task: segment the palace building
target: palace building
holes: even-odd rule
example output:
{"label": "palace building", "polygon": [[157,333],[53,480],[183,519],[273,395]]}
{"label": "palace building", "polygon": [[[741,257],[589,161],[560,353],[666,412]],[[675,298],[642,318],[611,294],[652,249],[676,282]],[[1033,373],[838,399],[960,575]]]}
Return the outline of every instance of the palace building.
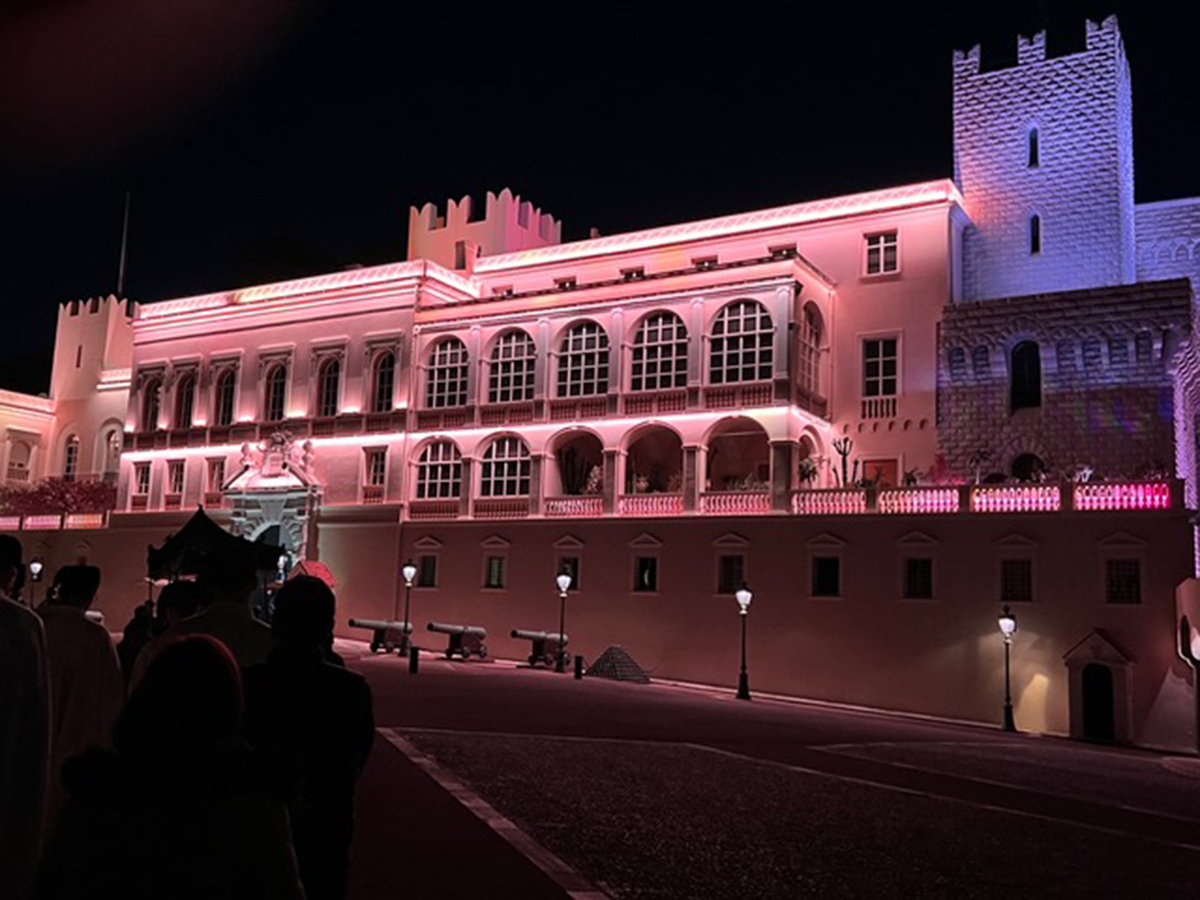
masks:
{"label": "palace building", "polygon": [[525,656],[510,628],[556,629],[559,571],[573,574],[566,619],[572,650],[590,659],[619,644],[653,675],[719,684],[736,682],[739,626],[733,590],[750,585],[750,679],[758,690],[976,721],[997,721],[1003,696],[1003,644],[995,620],[1006,603],[1018,617],[1012,691],[1018,728],[1166,747],[1195,746],[1194,673],[1181,655],[1176,589],[1193,576],[1200,364],[1193,321],[1200,264],[1200,198],[1142,205],[1135,201],[1131,77],[1115,18],[1087,24],[1086,50],[1048,59],[1043,34],[1020,40],[1017,66],[986,71],[977,48],[953,56],[954,167],[948,178],[563,244],[560,221],[509,191],[410,211],[407,261],[140,305],[110,297],[62,306],[49,397],[0,393],[8,486],[48,479],[113,483],[112,510],[8,510],[0,522],[54,566],[83,555],[104,566],[109,622],[123,622],[145,595],[143,548],[178,529],[198,506],[231,530],[324,563],[338,580],[339,627],[350,617],[398,618],[403,561],[418,563],[412,617],[427,648],[426,620],[486,626],[492,655]]}

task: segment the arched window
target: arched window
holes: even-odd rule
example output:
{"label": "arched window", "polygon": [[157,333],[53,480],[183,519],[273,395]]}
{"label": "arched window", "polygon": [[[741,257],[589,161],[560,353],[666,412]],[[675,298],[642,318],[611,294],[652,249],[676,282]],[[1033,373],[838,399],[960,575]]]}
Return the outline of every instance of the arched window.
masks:
{"label": "arched window", "polygon": [[798,381],[801,390],[811,396],[820,396],[820,347],[823,331],[820,314],[815,305],[809,303],[803,309],[800,324],[800,332],[798,360]]}
{"label": "arched window", "polygon": [[78,469],[80,450],[80,439],[75,435],[70,435],[67,440],[64,447],[63,479],[67,481],[74,481],[78,474]]}
{"label": "arched window", "polygon": [[1123,365],[1128,363],[1129,359],[1129,349],[1127,337],[1122,336],[1110,336],[1108,340],[1109,356],[1109,362],[1113,365]]}
{"label": "arched window", "polygon": [[430,353],[426,376],[425,406],[433,409],[466,406],[469,367],[467,347],[459,338],[450,337],[438,342]]}
{"label": "arched window", "polygon": [[948,358],[949,372],[951,380],[956,381],[962,380],[966,376],[967,361],[966,350],[961,347],[954,347],[949,349]]}
{"label": "arched window", "polygon": [[176,386],[174,425],[175,429],[186,429],[192,426],[196,380],[193,373],[185,373],[178,380]]}
{"label": "arched window", "polygon": [[1045,466],[1042,460],[1035,454],[1027,453],[1018,456],[1014,459],[1011,470],[1013,477],[1022,482],[1032,482],[1041,481],[1045,472]]}
{"label": "arched window", "polygon": [[7,473],[7,480],[24,482],[29,480],[32,451],[31,445],[24,441],[17,440],[12,442],[9,449]]}
{"label": "arched window", "polygon": [[1040,140],[1039,129],[1036,127],[1031,127],[1028,132],[1027,161],[1028,167],[1035,168],[1040,166]]}
{"label": "arched window", "polygon": [[1039,254],[1042,249],[1042,224],[1040,215],[1034,214],[1029,217],[1029,239],[1030,255]]}
{"label": "arched window", "polygon": [[713,385],[768,380],[772,377],[773,355],[773,322],[763,305],[750,299],[729,304],[718,315],[713,325],[710,349],[710,381]]}
{"label": "arched window", "polygon": [[1057,343],[1056,348],[1056,354],[1057,368],[1060,373],[1066,373],[1071,372],[1075,369],[1076,363],[1076,353],[1074,343],[1065,339]]}
{"label": "arched window", "polygon": [[525,496],[529,494],[531,465],[529,451],[524,441],[516,437],[502,437],[493,442],[484,453],[481,469],[481,496],[486,497],[511,496]]}
{"label": "arched window", "polygon": [[287,366],[282,363],[275,363],[268,369],[265,382],[263,414],[265,422],[278,422],[284,420],[286,399],[287,379]]}
{"label": "arched window", "polygon": [[234,405],[236,385],[235,371],[226,367],[217,377],[214,389],[214,425],[220,427],[228,426],[232,424],[234,416]]}
{"label": "arched window", "polygon": [[457,498],[461,493],[462,465],[461,456],[456,445],[448,440],[428,444],[422,452],[418,462],[416,485],[416,499],[428,499]]}
{"label": "arched window", "polygon": [[1017,344],[1012,350],[1010,372],[1010,407],[1012,411],[1027,408],[1035,408],[1041,406],[1041,382],[1040,353],[1037,343],[1030,341],[1024,341]]}
{"label": "arched window", "polygon": [[686,328],[679,316],[671,312],[661,312],[646,317],[642,322],[634,338],[631,362],[631,382],[630,387],[632,391],[650,391],[685,387],[687,380],[688,354],[688,336]]}
{"label": "arched window", "polygon": [[317,392],[317,416],[326,418],[337,416],[340,397],[340,385],[341,363],[337,357],[329,357],[322,361],[319,368]]}
{"label": "arched window", "polygon": [[989,348],[985,345],[978,345],[972,349],[972,365],[973,373],[975,378],[987,378],[990,374],[990,355]]}
{"label": "arched window", "polygon": [[143,390],[141,425],[141,431],[154,431],[158,429],[159,413],[160,409],[162,384],[161,379],[155,377],[149,379],[144,383]]}
{"label": "arched window", "polygon": [[108,482],[115,482],[119,469],[119,462],[122,446],[122,436],[120,431],[115,428],[105,432],[103,440],[103,481]]}
{"label": "arched window", "polygon": [[584,321],[572,326],[566,333],[560,346],[557,375],[557,396],[562,397],[586,396],[606,393],[608,389],[609,344],[607,334],[599,324],[591,321]]}
{"label": "arched window", "polygon": [[395,381],[396,357],[392,351],[385,351],[378,355],[374,363],[370,410],[374,413],[390,412],[393,404]]}
{"label": "arched window", "polygon": [[489,369],[488,403],[506,403],[532,400],[534,396],[536,357],[536,347],[532,338],[524,331],[514,330],[502,334],[496,341],[491,354]]}
{"label": "arched window", "polygon": [[1097,369],[1101,367],[1103,360],[1101,343],[1099,339],[1094,337],[1089,337],[1084,340],[1082,349],[1084,366],[1088,369]]}

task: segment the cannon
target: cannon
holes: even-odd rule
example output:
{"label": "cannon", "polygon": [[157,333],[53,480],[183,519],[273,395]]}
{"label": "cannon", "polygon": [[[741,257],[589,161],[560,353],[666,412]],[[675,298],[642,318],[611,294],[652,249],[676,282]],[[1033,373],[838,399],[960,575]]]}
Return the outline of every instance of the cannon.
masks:
{"label": "cannon", "polygon": [[457,654],[465,661],[473,655],[483,659],[487,657],[487,648],[483,642],[487,636],[487,630],[480,626],[459,625],[433,622],[429,622],[426,627],[430,631],[449,635],[449,642],[445,652],[446,659],[451,659]]}
{"label": "cannon", "polygon": [[560,634],[556,632],[537,631],[520,629],[512,629],[511,636],[516,639],[527,640],[531,642],[531,650],[528,661],[531,666],[541,663],[549,667],[555,665],[558,655],[566,651],[566,647],[569,643],[569,635],[562,634],[560,644]]}
{"label": "cannon", "polygon": [[412,632],[412,624],[408,622],[389,620],[373,620],[351,618],[348,623],[351,628],[361,628],[371,630],[373,634],[370,644],[370,649],[373,654],[382,648],[385,652],[400,651],[407,641]]}

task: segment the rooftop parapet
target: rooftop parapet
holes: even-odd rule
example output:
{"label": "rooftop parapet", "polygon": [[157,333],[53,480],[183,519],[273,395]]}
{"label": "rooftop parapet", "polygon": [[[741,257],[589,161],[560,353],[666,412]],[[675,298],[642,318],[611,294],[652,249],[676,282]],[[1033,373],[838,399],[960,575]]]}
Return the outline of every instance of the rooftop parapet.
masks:
{"label": "rooftop parapet", "polygon": [[427,203],[419,209],[410,207],[407,259],[428,259],[452,269],[471,271],[475,258],[559,244],[561,240],[561,222],[505,188],[498,194],[487,192],[483,211],[477,209],[472,197],[466,195],[459,201],[449,200],[443,217],[434,203]]}

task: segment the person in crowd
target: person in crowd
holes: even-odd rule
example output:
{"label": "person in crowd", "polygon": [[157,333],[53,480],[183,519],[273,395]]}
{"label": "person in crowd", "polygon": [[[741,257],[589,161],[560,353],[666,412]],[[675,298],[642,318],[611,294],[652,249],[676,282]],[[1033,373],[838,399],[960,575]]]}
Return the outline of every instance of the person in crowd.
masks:
{"label": "person in crowd", "polygon": [[199,612],[176,623],[143,650],[135,664],[133,682],[135,686],[158,650],[167,639],[189,634],[211,635],[226,645],[242,669],[265,662],[272,646],[270,627],[254,617],[249,603],[258,583],[254,559],[247,550],[236,549],[213,554],[205,558],[196,583],[208,593],[208,604]]}
{"label": "person in crowd", "polygon": [[335,597],[326,583],[312,576],[299,576],[287,582],[277,593],[272,630],[276,643],[266,664],[246,670],[247,736],[256,747],[291,761],[302,785],[290,809],[302,881],[309,900],[339,900],[345,896],[349,869],[349,849],[353,831],[355,787],[368,757],[374,734],[371,691],[362,676],[326,661],[323,654],[331,639],[335,614]]}
{"label": "person in crowd", "polygon": [[142,649],[153,639],[155,632],[155,623],[153,613],[153,604],[149,600],[136,608],[133,617],[125,627],[121,640],[117,646],[117,652],[124,678],[127,686],[131,679],[136,661]]}
{"label": "person in crowd", "polygon": [[66,763],[62,776],[69,797],[51,832],[38,877],[36,897],[51,900],[95,897],[109,890],[124,900],[148,898],[275,898],[300,900],[304,897],[290,835],[287,806],[291,790],[284,767],[252,750],[243,737],[243,700],[238,668],[230,652],[216,639],[199,635],[178,637],[160,647],[115,724],[112,750],[95,749]]}
{"label": "person in crowd", "polygon": [[63,761],[93,746],[107,745],[124,697],[124,685],[117,656],[107,631],[103,626],[88,619],[85,614],[94,601],[101,579],[100,568],[88,565],[72,565],[59,568],[46,604],[40,611],[45,631],[51,690],[51,745],[48,810],[51,819],[62,802],[59,775]]}
{"label": "person in crowd", "polygon": [[40,849],[49,756],[50,700],[44,631],[39,617],[16,601],[23,570],[21,542],[10,535],[0,535],[0,895],[22,900],[29,895]]}

